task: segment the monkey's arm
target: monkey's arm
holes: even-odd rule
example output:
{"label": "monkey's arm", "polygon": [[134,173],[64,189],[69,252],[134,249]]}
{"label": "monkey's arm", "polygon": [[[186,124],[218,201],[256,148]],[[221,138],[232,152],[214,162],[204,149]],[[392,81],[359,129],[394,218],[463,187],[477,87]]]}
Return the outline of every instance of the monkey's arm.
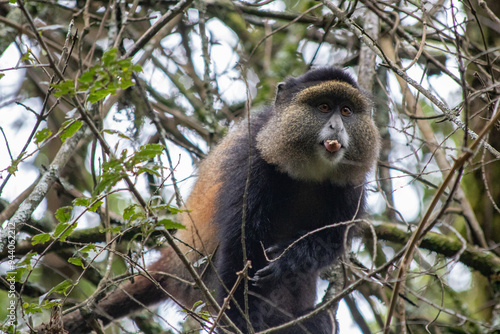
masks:
{"label": "monkey's arm", "polygon": [[257,286],[262,287],[276,281],[289,274],[314,272],[333,263],[336,259],[340,257],[344,249],[344,236],[346,232],[345,224],[340,226],[328,228],[328,229],[303,235],[289,244],[274,245],[266,250],[266,254],[270,261],[266,266],[256,272],[253,278],[253,284]]}

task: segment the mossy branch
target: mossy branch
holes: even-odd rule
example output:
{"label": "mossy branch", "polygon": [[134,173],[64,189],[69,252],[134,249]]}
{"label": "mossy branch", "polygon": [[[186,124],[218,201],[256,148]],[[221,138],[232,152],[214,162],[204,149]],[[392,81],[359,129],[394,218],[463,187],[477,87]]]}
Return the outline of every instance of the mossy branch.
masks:
{"label": "mossy branch", "polygon": [[[459,240],[445,235],[432,232],[428,232],[422,239],[419,247],[425,249],[432,251],[450,258],[457,255],[459,261],[472,269],[476,270],[484,276],[489,278],[493,281],[499,280],[500,276],[500,258],[490,251],[473,246],[469,244],[465,245]],[[407,243],[412,234],[401,230],[401,228],[393,224],[383,223],[379,225],[374,226],[378,239],[389,241],[403,245]]]}

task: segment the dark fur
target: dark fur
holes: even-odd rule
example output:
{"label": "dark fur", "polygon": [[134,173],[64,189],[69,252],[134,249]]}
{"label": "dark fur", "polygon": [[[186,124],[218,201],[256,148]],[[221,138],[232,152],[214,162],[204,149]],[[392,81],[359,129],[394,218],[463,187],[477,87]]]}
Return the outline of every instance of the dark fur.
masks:
{"label": "dark fur", "polygon": [[347,72],[339,68],[327,67],[325,68],[319,68],[308,72],[296,78],[292,77],[287,78],[284,82],[278,84],[278,91],[282,93],[283,101],[276,101],[279,103],[283,103],[290,102],[294,95],[304,89],[324,81],[332,80],[345,82],[357,89],[359,88],[355,79]]}

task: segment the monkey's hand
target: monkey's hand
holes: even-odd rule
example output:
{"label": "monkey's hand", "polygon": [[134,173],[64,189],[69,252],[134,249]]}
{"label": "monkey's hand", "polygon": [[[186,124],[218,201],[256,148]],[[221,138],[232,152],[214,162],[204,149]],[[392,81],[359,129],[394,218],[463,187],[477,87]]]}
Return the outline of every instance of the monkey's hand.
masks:
{"label": "monkey's hand", "polygon": [[254,286],[261,287],[268,286],[276,282],[286,273],[294,270],[295,269],[290,267],[290,263],[286,259],[285,245],[275,245],[270,247],[265,250],[267,257],[271,259],[267,265],[256,272],[252,279]]}
{"label": "monkey's hand", "polygon": [[272,259],[267,265],[257,271],[253,278],[253,285],[259,287],[270,286],[276,282],[280,282],[284,278],[304,274],[310,274],[332,263],[342,252],[343,232],[335,229],[327,229],[327,230],[302,238],[297,239],[297,242],[290,244],[276,244],[266,250],[267,258]]}
{"label": "monkey's hand", "polygon": [[279,280],[283,274],[283,270],[279,264],[279,261],[275,261],[268,264],[268,265],[261,269],[256,272],[252,279],[254,286],[262,288],[271,285]]}

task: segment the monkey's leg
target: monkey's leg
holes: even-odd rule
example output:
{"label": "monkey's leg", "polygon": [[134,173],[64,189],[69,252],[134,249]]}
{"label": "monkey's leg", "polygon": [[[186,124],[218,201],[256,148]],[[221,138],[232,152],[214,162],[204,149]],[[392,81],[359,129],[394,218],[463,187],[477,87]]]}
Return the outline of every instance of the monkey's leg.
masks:
{"label": "monkey's leg", "polygon": [[[286,310],[278,309],[260,301],[253,300],[250,297],[250,311],[249,318],[255,331],[262,331],[266,329],[281,325],[308,313],[313,309],[309,309],[300,314],[294,316],[287,314]],[[335,333],[330,315],[326,312],[322,312],[300,323],[275,332],[279,334],[331,334]],[[243,332],[247,332],[246,324],[244,323],[237,324]]]}
{"label": "monkey's leg", "polygon": [[[314,334],[331,334],[335,333],[330,316],[327,312],[322,312],[316,316],[307,320],[302,322],[302,326],[306,328],[307,332]],[[285,334],[306,333],[305,331],[301,330],[300,331],[298,325],[289,331],[281,333],[279,334]]]}
{"label": "monkey's leg", "polygon": [[[314,310],[315,306],[317,287],[316,289],[317,277],[317,273],[311,274],[307,274],[296,272],[287,276],[283,277],[278,281],[267,291],[263,291],[268,298],[267,301],[261,299],[261,312],[265,317],[264,322],[270,327],[274,327],[296,319],[309,313]],[[280,334],[330,334],[334,333],[332,324],[332,320],[328,312],[321,312],[295,325],[278,332]]]}

